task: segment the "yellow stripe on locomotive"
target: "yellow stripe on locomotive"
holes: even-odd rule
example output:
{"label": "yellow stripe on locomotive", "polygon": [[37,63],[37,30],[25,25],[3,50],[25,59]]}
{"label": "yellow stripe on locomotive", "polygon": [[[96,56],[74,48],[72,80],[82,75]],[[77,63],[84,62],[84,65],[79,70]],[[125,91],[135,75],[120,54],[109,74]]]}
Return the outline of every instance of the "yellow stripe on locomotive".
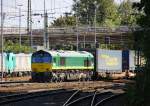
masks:
{"label": "yellow stripe on locomotive", "polygon": [[87,67],[83,66],[64,66],[54,67],[53,65],[52,70],[56,70],[59,69],[63,71],[64,70],[75,70],[73,69],[78,70],[86,70],[84,71],[95,68],[92,66]]}
{"label": "yellow stripe on locomotive", "polygon": [[48,72],[52,70],[52,64],[50,63],[32,63],[31,66],[33,72],[38,72],[36,73],[41,72]]}

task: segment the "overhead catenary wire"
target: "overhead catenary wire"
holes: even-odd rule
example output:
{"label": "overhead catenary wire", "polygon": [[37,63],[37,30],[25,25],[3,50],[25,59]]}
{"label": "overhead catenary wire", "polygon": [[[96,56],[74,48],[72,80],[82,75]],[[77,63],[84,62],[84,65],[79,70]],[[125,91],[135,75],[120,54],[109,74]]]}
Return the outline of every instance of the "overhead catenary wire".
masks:
{"label": "overhead catenary wire", "polygon": [[[53,11],[53,13],[49,19],[48,21],[52,20],[51,21],[55,19],[54,17],[56,17],[57,19],[58,15],[62,15],[64,12],[63,11],[61,12],[57,11],[58,9],[61,10],[68,8],[71,8],[71,5],[66,5],[66,3],[64,7],[64,5],[61,5],[61,7],[56,6],[56,0],[53,0],[53,3],[51,7],[49,8],[47,8],[47,13],[50,14],[51,14],[51,11]],[[18,11],[15,11],[19,9],[16,7],[16,4],[20,1],[18,0],[14,0],[10,2],[13,4],[9,4],[9,5],[5,3],[5,7],[11,8],[15,10],[7,9],[5,9],[6,13],[7,16],[6,21],[10,19],[8,17],[14,16],[14,18],[16,14],[18,14]],[[43,9],[38,9],[40,10],[34,9],[32,9],[32,13],[34,14],[36,12],[40,13],[44,11]],[[24,17],[28,15],[26,14],[28,11],[24,9],[23,8],[21,12],[24,16]],[[35,18],[34,18],[32,19],[37,19]],[[12,20],[16,21],[14,19]],[[25,0],[27,1],[29,0]],[[61,1],[60,3],[62,3]],[[33,3],[32,5],[34,5]],[[67,11],[66,9],[65,11]]]}
{"label": "overhead catenary wire", "polygon": [[[48,11],[46,12],[51,11],[54,10],[52,11],[56,10],[60,10],[65,9],[70,7],[72,6],[64,6],[66,7],[61,7],[57,8],[45,9]],[[39,12],[43,12],[45,10],[42,9],[40,10],[31,10],[34,12],[38,11]],[[9,13],[18,13],[16,12],[6,12]],[[25,10],[24,10],[21,12],[29,12]],[[14,9],[18,9],[20,8],[15,8],[14,6]],[[59,13],[64,13],[62,12],[56,12]]]}

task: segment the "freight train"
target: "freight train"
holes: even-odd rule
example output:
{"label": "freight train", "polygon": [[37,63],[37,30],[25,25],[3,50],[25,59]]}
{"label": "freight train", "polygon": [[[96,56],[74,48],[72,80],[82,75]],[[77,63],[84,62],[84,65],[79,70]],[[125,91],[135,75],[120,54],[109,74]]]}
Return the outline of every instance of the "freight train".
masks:
{"label": "freight train", "polygon": [[29,75],[31,74],[33,82],[34,81],[44,81],[49,80],[53,81],[60,80],[79,79],[90,80],[93,75],[93,74],[98,73],[98,75],[102,76],[106,76],[106,73],[122,73],[135,70],[135,55],[134,51],[126,50],[127,51],[115,50],[109,50],[97,49],[97,52],[93,52],[97,55],[93,55],[92,53],[84,51],[64,51],[60,50],[56,51],[50,51],[40,50],[35,52],[31,54],[26,54],[22,53],[18,54],[10,53],[4,53],[3,59],[4,61],[4,71],[5,75],[10,74],[8,75],[15,76],[20,76]]}
{"label": "freight train", "polygon": [[36,52],[32,54],[32,60],[31,64],[32,70],[32,80],[37,81],[37,80],[41,81],[52,80],[67,80],[71,79],[86,80],[90,80],[93,76],[93,75],[97,73],[99,75],[94,77],[104,76],[108,76],[106,75],[113,76],[117,74],[115,73],[125,76],[127,75],[127,72],[135,70],[135,58],[134,51],[124,50],[126,51],[116,50],[107,50],[97,49],[97,52],[95,56],[96,57],[94,60],[94,56],[91,53],[83,51],[45,51],[41,50]]}

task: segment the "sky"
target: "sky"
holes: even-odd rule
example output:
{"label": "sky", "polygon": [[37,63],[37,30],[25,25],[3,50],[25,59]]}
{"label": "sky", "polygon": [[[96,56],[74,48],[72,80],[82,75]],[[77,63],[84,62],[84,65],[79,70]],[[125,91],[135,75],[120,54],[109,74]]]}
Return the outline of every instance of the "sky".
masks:
{"label": "sky", "polygon": [[[19,8],[21,8],[21,15],[24,15],[22,16],[21,17],[21,27],[26,27],[27,25],[27,1],[29,0],[3,0],[3,9],[6,14],[5,17],[4,26],[7,27],[18,27],[19,25]],[[64,15],[65,12],[71,12],[72,4],[73,4],[73,0],[45,0],[46,4],[46,9],[49,14],[48,15],[48,22],[51,23],[52,21],[53,20],[57,18],[61,15]],[[31,0],[32,2],[32,13],[38,13],[43,14],[44,6],[44,0]],[[32,24],[33,28],[43,28],[43,22],[44,24],[43,17],[44,16],[32,16],[33,23]],[[116,3],[119,3],[123,1],[124,0],[115,0]],[[18,5],[22,5],[23,6],[18,6]]]}
{"label": "sky", "polygon": [[[4,25],[6,27],[16,26],[17,28],[19,25],[19,8],[21,8],[21,15],[24,15],[21,18],[21,25],[22,27],[26,27],[27,25],[27,1],[29,0],[3,0],[3,9],[6,14],[5,16]],[[48,13],[48,17],[49,23],[56,18],[57,18],[61,15],[64,15],[65,12],[71,12],[71,10],[73,2],[72,0],[45,0],[46,4],[46,9],[49,14]],[[31,0],[32,2],[32,13],[38,13],[43,14],[44,6],[44,0]],[[42,28],[43,26],[43,16],[32,16],[33,20],[33,25],[32,23],[33,28]],[[18,5],[22,5],[23,6],[18,6]]]}

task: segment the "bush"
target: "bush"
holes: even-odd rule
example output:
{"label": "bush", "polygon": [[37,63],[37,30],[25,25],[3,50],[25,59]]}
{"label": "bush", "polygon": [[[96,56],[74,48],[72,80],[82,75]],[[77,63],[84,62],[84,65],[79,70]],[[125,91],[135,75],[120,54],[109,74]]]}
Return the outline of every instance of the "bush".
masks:
{"label": "bush", "polygon": [[8,42],[4,43],[4,52],[8,52],[19,53],[28,53],[33,52],[33,49],[30,47],[25,45],[21,45],[18,43],[14,43],[11,41],[6,41]]}

